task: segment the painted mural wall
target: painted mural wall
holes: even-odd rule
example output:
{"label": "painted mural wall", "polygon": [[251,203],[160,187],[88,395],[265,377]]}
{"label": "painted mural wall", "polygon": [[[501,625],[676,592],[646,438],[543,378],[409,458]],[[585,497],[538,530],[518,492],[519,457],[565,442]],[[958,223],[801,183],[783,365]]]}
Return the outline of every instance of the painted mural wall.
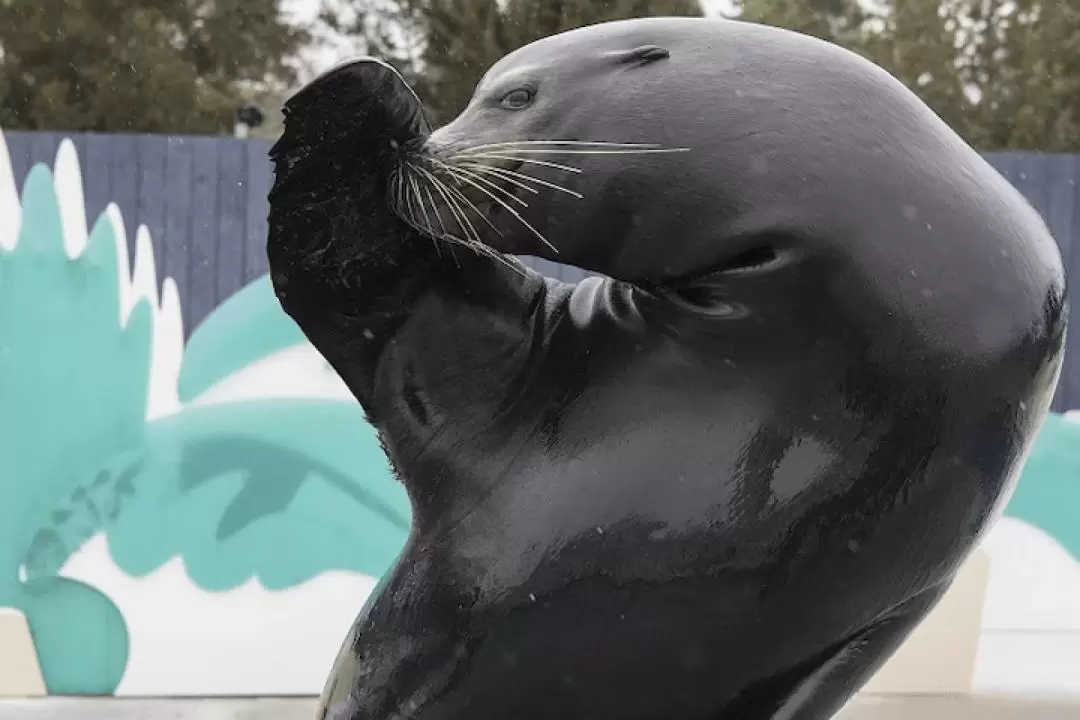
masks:
{"label": "painted mural wall", "polygon": [[[217,307],[184,342],[183,311],[174,282],[157,276],[150,236],[140,227],[130,258],[123,220],[113,205],[97,218],[86,218],[78,156],[71,142],[62,143],[52,166],[37,165],[17,188],[0,133],[0,622],[0,674],[39,676],[50,694],[183,695],[316,694],[353,617],[405,542],[409,521],[407,497],[392,477],[373,430],[344,386],[278,305],[266,277],[259,278]],[[982,544],[992,563],[975,666],[975,690],[1080,692],[1080,420],[1055,414],[1044,427],[1006,514]],[[19,626],[30,629],[23,643],[17,641]]]}
{"label": "painted mural wall", "polygon": [[150,238],[141,228],[132,263],[119,212],[112,206],[99,218],[85,218],[80,170],[73,144],[62,144],[53,168],[36,165],[17,194],[5,147],[0,141],[0,605],[24,613],[49,693],[180,694],[317,693],[344,633],[379,576],[389,567],[408,533],[409,507],[403,490],[392,478],[373,431],[345,387],[279,308],[265,276],[242,290],[216,309],[183,343],[182,311],[174,284],[156,277]]}

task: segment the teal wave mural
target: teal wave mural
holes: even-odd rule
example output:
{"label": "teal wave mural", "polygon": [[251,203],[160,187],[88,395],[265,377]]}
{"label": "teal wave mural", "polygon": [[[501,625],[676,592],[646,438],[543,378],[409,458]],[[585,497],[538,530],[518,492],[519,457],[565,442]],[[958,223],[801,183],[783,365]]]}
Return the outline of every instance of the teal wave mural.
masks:
{"label": "teal wave mural", "polygon": [[1019,484],[1006,509],[1005,514],[1029,523],[1043,530],[1068,550],[1075,558],[1080,559],[1080,420],[1067,418],[1059,414],[1051,414],[1045,422],[1033,445],[1024,467]]}
{"label": "teal wave mural", "polygon": [[[133,310],[125,327],[121,327],[113,229],[103,217],[95,224],[83,255],[74,262],[65,255],[64,233],[51,173],[41,165],[29,172],[22,198],[22,225],[15,250],[0,253],[0,336],[5,344],[0,355],[0,495],[0,604],[23,609],[31,624],[50,691],[110,692],[122,670],[127,638],[120,632],[102,633],[101,626],[124,624],[109,600],[91,588],[59,578],[20,579],[20,570],[37,531],[55,521],[59,503],[77,489],[89,469],[101,466],[110,456],[143,444],[152,329],[150,309],[144,302]],[[73,655],[85,651],[81,665]]]}
{"label": "teal wave mural", "polygon": [[181,401],[188,402],[220,380],[265,356],[306,341],[297,324],[282,318],[283,313],[274,294],[268,275],[264,275],[232,296],[198,326],[188,340],[184,353],[184,360],[179,379],[179,396]]}
{"label": "teal wave mural", "polygon": [[0,570],[0,606],[20,609],[28,620],[49,693],[107,694],[115,691],[125,672],[131,639],[123,614],[109,597],[89,585],[62,576],[65,565],[93,536],[103,536],[115,567],[135,578],[149,576],[178,557],[190,582],[203,591],[222,593],[256,580],[267,591],[295,588],[330,570],[348,571],[376,579],[391,565],[407,536],[410,512],[405,492],[392,476],[376,436],[358,405],[347,398],[259,397],[199,404],[202,393],[278,352],[305,342],[299,330],[280,310],[264,276],[237,293],[204,321],[187,342],[174,383],[178,406],[159,417],[147,417],[153,365],[169,361],[155,355],[155,334],[170,330],[154,296],[137,298],[125,314],[123,292],[132,293],[123,238],[107,213],[97,218],[80,255],[69,257],[71,229],[60,180],[42,164],[31,170],[21,192],[21,221],[15,246],[0,250]]}

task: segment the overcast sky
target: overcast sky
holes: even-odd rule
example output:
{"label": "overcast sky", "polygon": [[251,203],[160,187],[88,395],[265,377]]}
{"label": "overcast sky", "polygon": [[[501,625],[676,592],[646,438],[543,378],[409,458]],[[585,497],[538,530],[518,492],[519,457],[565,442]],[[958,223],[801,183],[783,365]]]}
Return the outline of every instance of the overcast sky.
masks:
{"label": "overcast sky", "polygon": [[[308,66],[308,72],[317,73],[329,68],[347,57],[362,53],[363,49],[355,40],[338,36],[322,38],[316,47],[310,48],[302,54]],[[321,0],[283,0],[283,7],[297,19],[310,20],[314,18],[321,4]],[[700,0],[707,14],[714,14],[726,7],[730,7],[730,0]]]}

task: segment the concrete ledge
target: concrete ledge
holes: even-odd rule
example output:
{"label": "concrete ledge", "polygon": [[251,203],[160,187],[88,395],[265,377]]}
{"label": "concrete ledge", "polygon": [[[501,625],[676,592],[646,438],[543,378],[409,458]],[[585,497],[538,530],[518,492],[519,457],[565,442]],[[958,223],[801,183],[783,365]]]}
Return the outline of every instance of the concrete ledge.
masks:
{"label": "concrete ledge", "polygon": [[[266,698],[162,699],[50,697],[17,700],[13,699],[0,700],[0,717],[4,720],[268,720],[312,720],[314,698]],[[999,720],[1076,720],[1080,715],[1080,698],[1001,698],[954,695],[863,695],[854,701],[837,716],[836,720]]]}
{"label": "concrete ledge", "polygon": [[1072,720],[1080,717],[1080,698],[1022,697],[1004,697],[961,695],[874,695],[867,694],[858,697],[836,716],[835,720]]}
{"label": "concrete ledge", "polygon": [[0,698],[7,696],[44,696],[46,691],[31,633],[25,617],[21,612],[12,608],[0,607]]}

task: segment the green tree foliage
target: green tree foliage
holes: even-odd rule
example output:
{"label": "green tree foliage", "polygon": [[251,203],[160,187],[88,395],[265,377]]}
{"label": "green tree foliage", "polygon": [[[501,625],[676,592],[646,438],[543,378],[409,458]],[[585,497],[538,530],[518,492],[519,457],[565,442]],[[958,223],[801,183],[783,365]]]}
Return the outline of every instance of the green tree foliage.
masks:
{"label": "green tree foliage", "polygon": [[865,14],[859,0],[744,0],[736,5],[739,19],[781,27],[842,45],[850,45],[859,42]]}
{"label": "green tree foliage", "polygon": [[389,58],[422,94],[429,117],[435,125],[447,122],[465,107],[479,78],[500,57],[534,40],[559,32],[602,21],[645,16],[701,16],[702,10],[698,0],[403,0],[391,4],[375,0],[355,0],[346,4],[354,19],[348,24],[341,23],[339,15],[328,13],[323,17],[338,29],[363,34],[371,53]]}
{"label": "green tree foliage", "polygon": [[231,131],[236,105],[292,84],[296,79],[288,61],[307,38],[306,31],[289,25],[275,2],[235,0],[0,0],[0,127],[15,129],[217,133]]}
{"label": "green tree foliage", "polygon": [[868,57],[892,72],[974,146],[982,150],[1023,149],[1080,151],[1080,3],[1075,0],[878,0],[874,4],[844,0],[744,0],[736,5],[741,18],[804,32],[835,42]]}

